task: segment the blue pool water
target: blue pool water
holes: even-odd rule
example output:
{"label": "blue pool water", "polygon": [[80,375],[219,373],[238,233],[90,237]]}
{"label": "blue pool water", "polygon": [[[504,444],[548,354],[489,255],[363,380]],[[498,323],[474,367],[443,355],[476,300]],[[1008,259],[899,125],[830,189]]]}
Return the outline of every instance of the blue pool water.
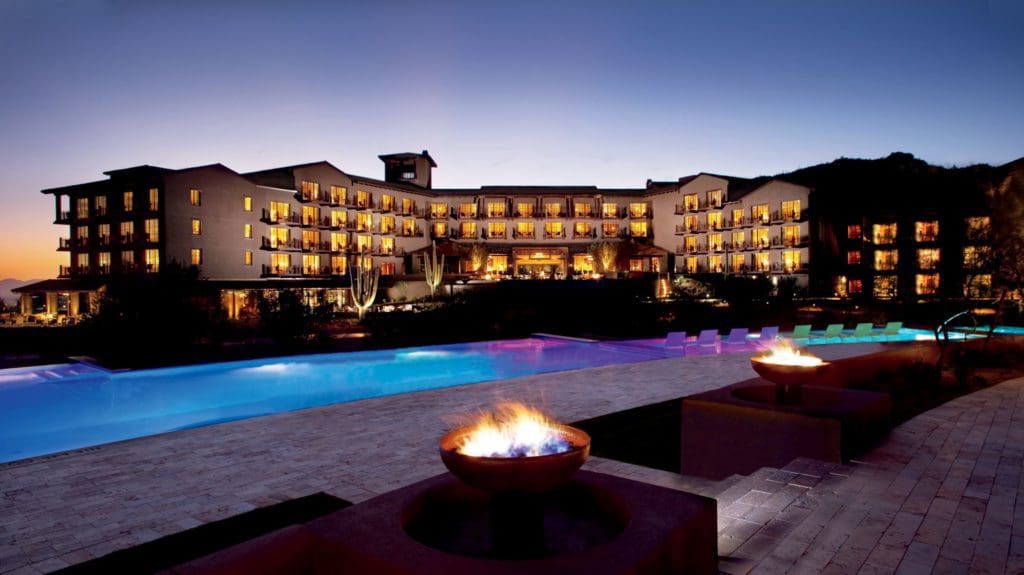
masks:
{"label": "blue pool water", "polygon": [[8,461],[214,423],[367,398],[579,368],[644,361],[665,357],[660,350],[547,338],[515,340],[348,353],[303,356],[113,373],[81,364],[60,365],[0,370],[0,462]]}

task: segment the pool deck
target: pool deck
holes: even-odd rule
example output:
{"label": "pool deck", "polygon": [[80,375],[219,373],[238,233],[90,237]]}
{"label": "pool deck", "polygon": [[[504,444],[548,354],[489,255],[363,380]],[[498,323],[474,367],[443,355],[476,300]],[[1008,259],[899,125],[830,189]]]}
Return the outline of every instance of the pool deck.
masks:
{"label": "pool deck", "polygon": [[[209,426],[0,465],[0,573],[44,573],[261,506],[321,491],[357,502],[445,471],[437,455],[437,438],[461,422],[451,414],[471,414],[501,399],[522,399],[542,405],[560,421],[574,421],[700,392],[755,376],[746,354],[721,354],[602,367],[372,399]],[[721,570],[728,572],[784,572],[790,567],[805,571],[856,572],[866,566],[883,573],[912,568],[979,566],[990,572],[1010,571],[1014,555],[1024,554],[1024,498],[1015,504],[1020,487],[1024,427],[1024,380],[1015,380],[956,400],[905,423],[860,464],[833,466],[797,461],[789,471],[763,470],[741,481],[714,483],[596,458],[586,464],[592,469],[719,497]],[[868,343],[819,347],[814,350],[827,359],[873,352],[881,345]],[[997,527],[1006,531],[997,538],[990,537]]]}

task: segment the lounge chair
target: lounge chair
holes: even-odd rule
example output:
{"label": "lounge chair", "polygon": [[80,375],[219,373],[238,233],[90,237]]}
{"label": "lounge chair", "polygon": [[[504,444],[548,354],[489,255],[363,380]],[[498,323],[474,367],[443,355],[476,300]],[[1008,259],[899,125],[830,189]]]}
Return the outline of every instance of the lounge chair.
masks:
{"label": "lounge chair", "polygon": [[811,324],[802,324],[795,326],[791,335],[791,339],[795,341],[800,340],[806,341],[810,338],[811,334]]}
{"label": "lounge chair", "polygon": [[716,353],[719,351],[718,331],[714,329],[702,330],[699,334],[697,340],[686,344],[686,349],[695,351],[699,353],[705,353],[709,351]]}
{"label": "lounge chair", "polygon": [[767,327],[763,327],[760,332],[758,338],[754,342],[756,345],[764,347],[772,344],[778,337],[778,332],[779,328],[776,326],[771,326]]}
{"label": "lounge chair", "polygon": [[669,332],[665,342],[665,348],[685,348],[687,336],[686,332]]}
{"label": "lounge chair", "polygon": [[842,338],[843,324],[829,324],[826,329],[821,338],[826,340],[833,339]]}
{"label": "lounge chair", "polygon": [[872,338],[873,334],[873,324],[868,322],[863,323],[858,323],[855,328],[852,334],[843,336],[844,338],[849,338],[855,340],[867,340]]}
{"label": "lounge chair", "polygon": [[902,322],[888,322],[880,335],[887,341],[900,335],[900,331],[903,326]]}
{"label": "lounge chair", "polygon": [[748,339],[749,331],[747,328],[733,328],[725,339],[721,342],[723,351],[741,351],[747,349],[749,343]]}

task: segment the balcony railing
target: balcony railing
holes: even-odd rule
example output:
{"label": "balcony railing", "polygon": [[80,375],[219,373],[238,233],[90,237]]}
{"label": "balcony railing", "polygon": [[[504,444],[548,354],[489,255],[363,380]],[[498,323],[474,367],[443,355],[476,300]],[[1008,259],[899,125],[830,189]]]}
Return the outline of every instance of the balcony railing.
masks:
{"label": "balcony railing", "polygon": [[592,210],[582,211],[578,210],[573,212],[573,217],[580,219],[592,219],[596,218],[596,213]]}
{"label": "balcony railing", "polygon": [[507,239],[507,231],[495,232],[490,232],[485,229],[482,233],[482,239]]}
{"label": "balcony railing", "polygon": [[269,210],[265,208],[262,210],[261,221],[271,224],[301,224],[302,219],[297,212],[286,213]]}
{"label": "balcony railing", "polygon": [[584,231],[574,230],[573,234],[573,238],[575,239],[596,238],[596,230],[592,229]]}
{"label": "balcony railing", "polygon": [[61,265],[59,267],[58,278],[66,278],[72,276],[72,266],[67,266]]}
{"label": "balcony railing", "polygon": [[412,229],[405,228],[401,228],[396,234],[402,237],[423,237],[423,229],[420,227],[416,227]]}
{"label": "balcony railing", "polygon": [[59,238],[58,245],[57,249],[63,251],[70,250],[72,242],[70,238]]}
{"label": "balcony railing", "polygon": [[422,210],[418,207],[414,205],[410,206],[403,206],[399,208],[397,212],[399,216],[413,217],[417,217],[422,216]]}
{"label": "balcony railing", "polygon": [[302,246],[302,242],[297,238],[292,238],[283,240],[265,236],[262,237],[261,248],[268,250],[299,250]]}
{"label": "balcony railing", "polygon": [[61,211],[57,213],[57,217],[54,223],[60,224],[67,223],[71,221],[71,211]]}
{"label": "balcony railing", "polygon": [[602,228],[602,238],[615,238],[619,237],[620,233],[620,229],[611,230],[607,230]]}
{"label": "balcony railing", "polygon": [[430,220],[435,220],[448,219],[448,214],[439,212],[429,212],[425,215],[425,219]]}
{"label": "balcony railing", "polygon": [[565,239],[565,231],[558,232],[544,231],[544,239]]}
{"label": "balcony railing", "polygon": [[444,238],[448,236],[447,230],[443,230],[439,231],[431,227],[430,232],[430,237],[433,239],[439,239]]}
{"label": "balcony railing", "polygon": [[508,217],[508,212],[504,210],[498,210],[494,211],[488,211],[486,215],[487,219],[503,219]]}
{"label": "balcony railing", "polygon": [[526,232],[518,230],[513,230],[513,239],[531,239],[535,238],[535,232],[533,231]]}
{"label": "balcony railing", "polygon": [[478,232],[476,231],[469,232],[460,230],[452,230],[451,235],[452,239],[477,239],[479,236]]}

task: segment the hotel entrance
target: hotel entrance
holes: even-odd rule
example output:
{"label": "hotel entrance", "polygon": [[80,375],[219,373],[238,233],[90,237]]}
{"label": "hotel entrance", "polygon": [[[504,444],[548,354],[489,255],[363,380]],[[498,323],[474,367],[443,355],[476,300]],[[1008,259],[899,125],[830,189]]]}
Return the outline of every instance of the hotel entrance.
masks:
{"label": "hotel entrance", "polygon": [[520,276],[547,278],[565,275],[568,253],[568,248],[513,248],[513,254],[515,275]]}

